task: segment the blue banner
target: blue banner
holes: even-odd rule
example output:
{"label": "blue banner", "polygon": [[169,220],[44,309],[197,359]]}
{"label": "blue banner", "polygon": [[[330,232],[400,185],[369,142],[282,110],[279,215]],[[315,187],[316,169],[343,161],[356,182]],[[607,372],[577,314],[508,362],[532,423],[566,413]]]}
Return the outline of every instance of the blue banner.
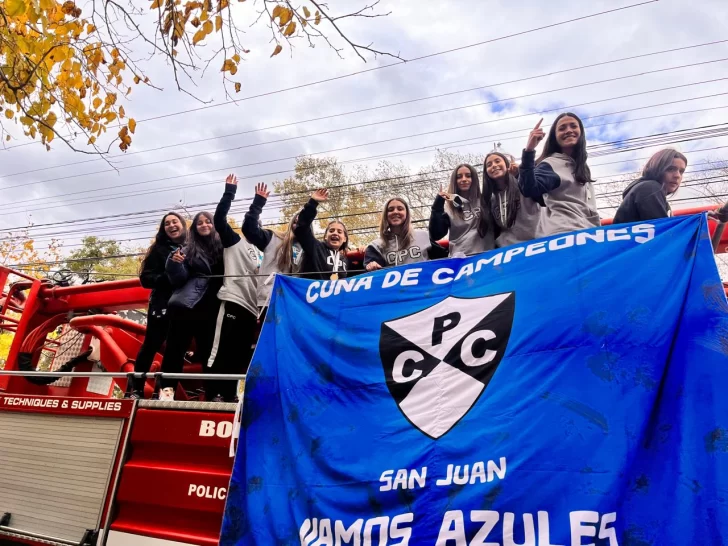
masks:
{"label": "blue banner", "polygon": [[427,262],[337,281],[313,281],[277,276],[266,322],[246,381],[240,441],[229,491],[220,544],[251,545],[614,546],[728,544],[728,308],[712,253],[705,216],[694,216],[564,234],[467,258]]}

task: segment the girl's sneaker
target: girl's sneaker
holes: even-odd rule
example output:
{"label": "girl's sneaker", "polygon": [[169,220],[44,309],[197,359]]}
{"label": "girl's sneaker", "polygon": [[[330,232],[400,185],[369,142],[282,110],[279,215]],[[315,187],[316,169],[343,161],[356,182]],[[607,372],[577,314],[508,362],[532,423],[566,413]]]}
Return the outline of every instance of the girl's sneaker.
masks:
{"label": "girl's sneaker", "polygon": [[159,400],[162,401],[174,401],[174,397],[175,393],[174,389],[170,387],[168,387],[160,390],[159,395]]}

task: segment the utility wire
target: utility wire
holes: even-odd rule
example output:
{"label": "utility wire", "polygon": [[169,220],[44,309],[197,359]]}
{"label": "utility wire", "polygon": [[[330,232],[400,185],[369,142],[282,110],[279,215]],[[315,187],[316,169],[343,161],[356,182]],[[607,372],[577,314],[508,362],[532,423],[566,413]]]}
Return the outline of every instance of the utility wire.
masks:
{"label": "utility wire", "polygon": [[[386,64],[334,77],[328,78],[249,96],[214,105],[208,105],[138,120],[138,123],[148,122],[210,109],[230,104],[234,104],[258,98],[271,96],[321,84],[344,79],[362,74],[413,63],[420,61],[508,39],[593,18],[655,3],[660,0],[647,0],[645,1],[582,16],[525,30],[459,47],[449,49],[412,58],[405,61]],[[36,142],[32,142],[5,148],[8,150],[33,144]]]}
{"label": "utility wire", "polygon": [[[341,117],[430,100],[532,80],[609,64],[672,52],[724,43],[728,40],[721,40],[700,44],[670,49],[584,65],[482,86],[474,87],[387,104],[322,116],[260,128],[256,128],[224,135],[165,145],[154,148],[114,155],[107,159],[112,160],[116,158],[127,158],[134,155],[159,151],[172,148],[218,140],[309,123],[330,119],[340,119]],[[333,132],[349,130],[367,126],[394,122],[415,117],[432,115],[538,95],[576,87],[581,87],[674,70],[725,61],[727,59],[719,59],[644,72],[571,86],[559,89],[540,92],[507,99],[502,99],[431,112],[424,113],[414,116],[384,120],[370,124],[338,129]],[[101,157],[78,162],[74,162],[2,175],[0,177],[5,178],[94,162],[103,161]],[[328,133],[329,132],[298,136],[293,138],[304,138]],[[256,144],[262,145],[280,141],[272,141]],[[209,153],[221,153],[227,150],[218,150]],[[133,165],[118,169],[133,168]]]}
{"label": "utility wire", "polygon": [[[427,179],[412,177],[416,179],[407,182],[391,184],[385,187],[371,190],[366,193],[367,197],[384,197],[404,188],[436,182],[441,178],[431,178]],[[51,238],[51,240],[70,236],[88,234],[89,227],[73,230],[37,234],[31,238],[36,242],[44,242]],[[101,232],[112,232],[132,227],[150,227],[159,225],[159,221],[157,219],[147,222],[137,222],[92,228],[95,235]],[[613,178],[618,177],[623,179],[629,177],[633,179],[640,174],[640,171],[617,173],[600,177],[598,181],[593,183],[594,186],[605,186],[625,183],[625,180],[605,180],[605,178]],[[236,216],[247,212],[247,206],[243,204],[234,204],[228,213],[228,217]],[[266,212],[279,211],[291,204],[284,203],[273,203],[269,199],[265,208]],[[378,211],[325,217],[319,219],[330,219],[381,213],[378,209]],[[689,175],[725,170],[727,167],[717,167],[690,171]],[[19,237],[0,238],[0,242],[11,240],[26,240],[23,236]],[[288,222],[266,223],[266,227],[287,225]],[[691,179],[685,180],[682,187],[689,187]],[[154,235],[153,234],[138,239],[150,240]],[[130,233],[149,233],[148,228],[142,231]],[[476,170],[482,175],[482,167],[478,166]],[[64,249],[72,245],[63,245]],[[597,193],[597,198],[603,194]],[[311,192],[310,188],[304,191]],[[707,161],[702,163],[711,164]],[[450,172],[451,168],[445,171]],[[708,180],[704,178],[699,180]]]}
{"label": "utility wire", "polygon": [[[448,129],[443,129],[360,144],[316,152],[308,155],[321,155],[361,147],[390,142],[403,139],[432,134],[495,122],[533,116],[533,112],[520,115],[486,121]],[[184,177],[223,171],[230,171],[234,169],[294,159],[298,156],[286,157],[215,169],[178,176],[173,176],[126,184],[117,185],[116,187],[128,187],[169,180],[175,180]],[[126,194],[113,194],[104,198],[96,198],[89,200],[85,200],[57,203],[64,205],[73,205],[110,200],[126,196],[135,196],[193,187],[212,184],[218,181],[211,181],[204,183],[197,182],[187,185],[179,185],[173,188],[167,188],[142,192],[133,192]],[[42,198],[27,199],[8,203],[8,208],[4,209],[6,213],[14,213],[14,208],[23,203],[30,202],[36,202],[46,199],[65,197],[80,194],[85,194],[91,191],[103,191],[109,188],[101,188],[97,190],[83,190],[76,192],[58,194]],[[699,99],[694,98],[625,110],[618,112],[596,115],[583,118],[588,119],[599,118],[626,112],[660,106],[668,104],[685,102]],[[629,95],[552,109],[543,112],[567,110],[593,103],[619,99],[633,96]],[[506,133],[501,133],[493,135],[485,135],[455,142],[429,146],[442,146],[485,138],[494,138],[506,134],[510,134],[521,131],[510,131]],[[289,170],[238,177],[242,180],[277,174],[288,174]],[[674,89],[676,87],[684,87],[698,84],[688,84],[636,94],[642,94]],[[639,120],[621,120],[614,122],[588,127],[593,127],[630,122]],[[728,94],[728,93],[721,93],[699,98],[706,98]],[[53,207],[34,209],[28,212],[45,210]],[[364,158],[356,160],[361,162]]]}
{"label": "utility wire", "polygon": [[[134,257],[142,256],[144,253],[132,253],[134,254],[117,255],[104,258],[91,258],[76,260],[70,260],[14,264],[6,267],[20,271],[27,269],[25,268],[52,265],[64,265],[70,262],[85,261],[100,261],[107,259]],[[711,198],[724,198],[728,197],[728,193],[707,196],[696,196],[678,199],[672,199],[670,203],[691,201],[698,200],[703,200]],[[243,277],[268,277],[268,274],[247,274],[245,275],[213,275],[207,276],[211,278],[215,277],[224,278],[228,277],[232,278]],[[90,275],[97,275],[133,277],[138,277],[138,275],[109,273],[96,273],[91,270]],[[368,226],[364,228],[355,228],[350,232],[359,232],[378,231],[378,226]],[[308,273],[300,273],[297,275],[318,275],[322,272],[310,272]],[[427,218],[420,220],[413,220],[412,223],[419,223],[428,222]],[[616,207],[604,207],[611,209]]]}
{"label": "utility wire", "polygon": [[[129,213],[124,213],[97,217],[93,218],[70,220],[35,225],[30,227],[33,229],[55,226],[81,223],[85,224],[95,221],[134,217],[144,214],[164,212],[169,211],[167,208]],[[329,189],[336,189],[368,183],[389,181],[431,174],[448,172],[450,168],[437,171],[432,171],[428,173],[423,173],[409,174],[396,177],[390,177],[366,181],[359,181],[333,186]],[[313,190],[307,189],[294,192],[288,192],[281,194],[273,194],[270,199],[279,198],[296,194],[307,193]],[[719,147],[702,148],[687,152],[685,153],[695,153],[703,151],[709,151],[717,149],[726,148],[726,146],[717,146]],[[215,206],[217,201],[206,203],[199,203],[189,207],[194,207]],[[241,206],[253,199],[249,197],[239,199],[235,206]],[[598,166],[626,162],[623,160],[613,162],[609,162],[593,165],[593,167]],[[27,226],[10,228],[6,231],[21,230],[26,230]],[[648,159],[649,158],[642,158],[627,161],[631,162]],[[48,236],[51,234],[44,234],[43,235]],[[477,167],[482,170],[481,166]]]}
{"label": "utility wire", "polygon": [[[442,110],[433,112],[413,115],[337,129],[332,129],[304,135],[299,135],[263,142],[250,143],[230,148],[171,158],[162,159],[139,164],[53,178],[10,186],[6,186],[5,190],[65,180],[71,180],[101,174],[105,174],[125,170],[208,156],[219,153],[225,153],[296,140],[375,126],[380,124],[413,119],[431,115],[437,114],[536,96],[542,94],[573,89],[579,87],[618,80],[652,73],[652,71],[639,74],[609,79],[580,85],[572,85],[547,91],[528,94]],[[446,132],[468,128],[513,118],[513,117],[473,123],[412,134],[398,137],[319,152],[309,155],[316,155],[347,150],[353,148]],[[618,99],[661,91],[722,81],[728,78],[720,78],[627,95],[616,98]],[[297,155],[239,166],[252,166],[286,160],[295,159]],[[551,113],[594,103],[590,102],[577,105],[544,110],[540,113]],[[9,202],[10,205],[34,200],[29,200]],[[725,62],[728,58],[710,62]],[[93,191],[101,191],[106,188],[101,188]],[[660,72],[664,70],[653,71]]]}

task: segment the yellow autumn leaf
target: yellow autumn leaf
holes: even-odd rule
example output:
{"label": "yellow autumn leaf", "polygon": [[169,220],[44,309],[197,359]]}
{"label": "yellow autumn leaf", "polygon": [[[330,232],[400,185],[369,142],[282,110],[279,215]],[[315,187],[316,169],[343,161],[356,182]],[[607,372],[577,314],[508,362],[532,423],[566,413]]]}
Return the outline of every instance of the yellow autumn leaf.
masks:
{"label": "yellow autumn leaf", "polygon": [[91,145],[95,144],[96,140],[96,136],[91,136],[88,142],[89,145]]}
{"label": "yellow autumn leaf", "polygon": [[294,34],[294,33],[296,29],[296,21],[291,21],[293,22],[289,23],[284,32],[284,36],[288,37]]}
{"label": "yellow autumn leaf", "polygon": [[317,10],[315,14],[315,22],[314,20],[315,25],[319,25],[321,21],[321,13]]}
{"label": "yellow autumn leaf", "polygon": [[206,34],[211,34],[213,30],[213,24],[211,20],[206,20],[208,21],[205,21],[202,28],[205,30]]}
{"label": "yellow autumn leaf", "polygon": [[303,10],[304,14],[306,18],[310,17],[310,10],[305,6],[304,5]]}
{"label": "yellow autumn leaf", "polygon": [[193,45],[196,45],[201,41],[207,36],[207,33],[203,27],[198,30],[194,35],[192,41]]}
{"label": "yellow autumn leaf", "polygon": [[226,59],[223,64],[221,71],[224,72],[228,71],[232,73],[233,69],[237,70],[237,68],[235,62],[231,59]]}
{"label": "yellow autumn leaf", "polygon": [[98,97],[96,97],[93,101],[93,107],[94,109],[98,109],[101,105],[103,101]]}
{"label": "yellow autumn leaf", "polygon": [[218,15],[215,19],[215,31],[220,31],[221,27],[222,29],[223,21],[222,16]]}
{"label": "yellow autumn leaf", "polygon": [[279,17],[279,25],[282,27],[286,25],[292,18],[293,16],[293,12],[291,9],[287,8],[283,8]]}
{"label": "yellow autumn leaf", "polygon": [[12,110],[8,109],[6,109],[5,112],[5,116],[7,119],[11,119],[14,117],[14,113]]}
{"label": "yellow autumn leaf", "polygon": [[163,0],[154,0],[151,5],[150,8],[151,9],[156,9],[162,6],[163,2]]}
{"label": "yellow autumn leaf", "polygon": [[11,136],[10,135],[6,135],[6,141],[10,141],[11,140]]}
{"label": "yellow autumn leaf", "polygon": [[136,125],[136,120],[135,122],[134,118],[130,118],[128,122],[128,126],[129,130],[132,134],[135,133]]}
{"label": "yellow autumn leaf", "polygon": [[241,90],[241,84],[240,82],[236,82],[234,86],[235,88],[236,93],[239,93]]}
{"label": "yellow autumn leaf", "polygon": [[135,75],[133,79],[133,80],[135,84],[139,84],[140,82],[140,77],[137,75]]}
{"label": "yellow autumn leaf", "polygon": [[125,111],[123,106],[120,106],[119,109],[118,113],[120,118],[124,118],[125,116]]}
{"label": "yellow autumn leaf", "polygon": [[232,60],[236,63],[239,63],[241,59],[239,53],[238,55],[237,53],[232,56]]}
{"label": "yellow autumn leaf", "polygon": [[22,0],[6,0],[4,6],[4,10],[8,16],[12,17],[16,17],[26,12],[26,3]]}
{"label": "yellow autumn leaf", "polygon": [[271,57],[278,55],[282,50],[282,46],[279,44],[278,44],[271,55]]}
{"label": "yellow autumn leaf", "polygon": [[220,12],[229,6],[229,0],[219,0],[219,1],[217,9],[218,14]]}
{"label": "yellow autumn leaf", "polygon": [[271,14],[272,19],[279,17],[282,12],[284,8],[280,5],[276,5]]}

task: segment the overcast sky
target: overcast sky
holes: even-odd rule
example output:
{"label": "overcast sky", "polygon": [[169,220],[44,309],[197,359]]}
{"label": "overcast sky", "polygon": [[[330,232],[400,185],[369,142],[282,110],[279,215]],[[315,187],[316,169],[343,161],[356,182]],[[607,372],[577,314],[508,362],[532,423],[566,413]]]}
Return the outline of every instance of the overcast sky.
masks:
{"label": "overcast sky", "polygon": [[[390,158],[416,168],[432,161],[434,146],[467,152],[484,152],[500,141],[504,149],[520,156],[529,128],[543,115],[547,125],[560,109],[572,109],[587,119],[589,145],[728,122],[728,80],[698,83],[728,77],[728,60],[590,85],[582,84],[684,65],[728,59],[728,42],[536,78],[531,77],[600,62],[727,39],[728,5],[724,0],[661,0],[656,3],[518,36],[455,52],[279,94],[146,122],[147,118],[198,107],[202,104],[175,90],[168,66],[156,60],[147,64],[149,77],[163,92],[136,86],[124,106],[127,114],[139,121],[132,147],[126,157],[115,148],[112,157],[120,172],[111,172],[107,163],[74,153],[57,140],[49,153],[37,144],[0,152],[0,229],[13,227],[172,207],[182,202],[188,205],[218,201],[227,171],[242,177],[238,196],[252,196],[254,183],[282,178],[292,168],[295,156],[349,147],[326,155],[373,166],[363,158],[426,147],[426,152]],[[411,58],[471,44],[634,3],[628,0],[478,1],[381,0],[379,12],[392,11],[389,17],[350,21],[341,27],[356,41]],[[369,58],[366,65],[346,48],[342,60],[322,42],[313,50],[301,41],[292,54],[287,50],[271,60],[270,30],[260,27],[247,30],[245,46],[251,50],[236,75],[243,88],[237,99],[391,63],[391,58]],[[41,241],[46,233],[64,231],[63,239],[69,250],[87,233],[130,241],[152,235],[160,214],[130,220],[102,222],[80,228],[69,225],[35,232]],[[655,148],[590,158],[593,174],[603,180],[621,172],[636,172]],[[728,137],[695,140],[678,145],[684,151],[720,148],[689,153],[689,171],[707,168],[700,162],[728,158]],[[520,79],[526,80],[409,104],[229,137],[225,135]],[[211,70],[194,91],[198,97],[216,104],[226,102],[218,72]],[[306,138],[308,134],[496,100],[502,102]],[[359,0],[338,0],[330,3],[334,12],[365,5]],[[149,149],[201,139],[209,141],[144,153]],[[247,1],[241,14],[250,20],[253,4]],[[292,140],[252,147],[248,145],[299,136]],[[675,203],[674,209],[697,204],[692,202]],[[695,195],[685,189],[675,199]],[[475,143],[446,145],[471,138]],[[602,216],[611,217],[613,210],[603,209]],[[678,89],[651,92],[680,84]],[[722,96],[690,100],[722,92]],[[429,131],[442,131],[428,135],[410,136]],[[643,108],[668,101],[671,105]]]}

